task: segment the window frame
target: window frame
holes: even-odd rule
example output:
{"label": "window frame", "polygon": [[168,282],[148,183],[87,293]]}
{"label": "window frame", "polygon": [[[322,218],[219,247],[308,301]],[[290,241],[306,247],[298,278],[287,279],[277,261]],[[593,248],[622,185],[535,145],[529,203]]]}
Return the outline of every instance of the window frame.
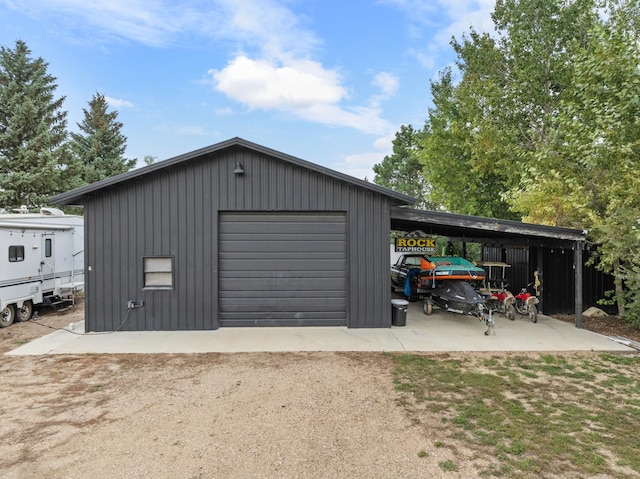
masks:
{"label": "window frame", "polygon": [[[10,263],[23,262],[25,259],[25,249],[24,245],[10,245],[8,249],[8,258]],[[20,254],[21,251],[21,256]]]}
{"label": "window frame", "polygon": [[173,290],[175,283],[174,267],[175,263],[174,256],[161,255],[155,256],[144,256],[142,262],[143,286],[143,290]]}

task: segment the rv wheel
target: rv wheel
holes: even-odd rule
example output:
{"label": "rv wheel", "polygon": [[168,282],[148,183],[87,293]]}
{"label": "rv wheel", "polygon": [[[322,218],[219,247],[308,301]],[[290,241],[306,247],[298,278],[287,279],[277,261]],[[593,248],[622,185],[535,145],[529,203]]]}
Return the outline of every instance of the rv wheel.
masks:
{"label": "rv wheel", "polygon": [[14,305],[7,305],[4,309],[0,311],[0,328],[6,327],[12,324],[14,320],[15,316],[15,309]]}
{"label": "rv wheel", "polygon": [[33,303],[30,301],[24,301],[22,308],[18,308],[15,320],[19,322],[27,321],[32,318],[33,312]]}

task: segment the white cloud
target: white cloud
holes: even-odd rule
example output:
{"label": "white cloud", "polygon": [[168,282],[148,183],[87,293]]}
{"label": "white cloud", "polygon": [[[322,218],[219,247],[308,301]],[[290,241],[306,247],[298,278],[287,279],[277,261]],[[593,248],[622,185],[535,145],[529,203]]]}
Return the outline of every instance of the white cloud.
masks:
{"label": "white cloud", "polygon": [[277,66],[265,60],[253,60],[240,55],[222,70],[209,70],[216,83],[215,89],[251,108],[278,108],[295,110],[308,108],[317,105],[336,104],[346,96],[346,90],[341,86],[336,72],[324,69],[319,63],[306,60],[291,61],[286,65]]}
{"label": "white cloud", "polygon": [[380,117],[380,111],[374,108],[362,107],[345,108],[340,106],[341,102],[347,98],[347,90],[341,85],[339,75],[334,71],[325,69],[318,63],[307,60],[291,60],[285,64],[274,64],[266,60],[254,60],[241,56],[234,59],[223,70],[209,70],[215,82],[215,89],[251,109],[273,109],[287,112],[305,120],[327,125],[353,128],[363,132],[379,134],[384,133],[390,128],[389,124]]}
{"label": "white cloud", "polygon": [[105,96],[105,101],[111,106],[115,108],[132,108],[134,105],[130,102],[126,100],[113,98],[108,96]]}
{"label": "white cloud", "polygon": [[201,6],[191,1],[157,0],[153,1],[137,0],[21,0],[21,3],[7,4],[13,8],[36,18],[45,17],[55,17],[59,23],[70,26],[77,35],[82,34],[87,41],[103,41],[107,39],[128,40],[151,46],[159,46],[171,43],[179,33],[203,30],[202,18],[216,18],[214,8],[210,7],[204,12],[200,10]]}
{"label": "white cloud", "polygon": [[[348,106],[349,94],[338,71],[326,68],[318,62],[309,59],[309,55],[319,43],[314,34],[301,28],[301,20],[290,11],[280,6],[268,12],[258,6],[264,3],[251,0],[236,2],[228,2],[234,7],[230,28],[237,39],[245,39],[250,46],[261,45],[254,55],[239,54],[223,68],[209,70],[216,90],[250,109],[257,109],[285,111],[301,119],[326,125],[353,128],[366,133],[383,134],[391,127],[381,116],[381,112],[377,105],[379,98],[372,99],[371,105]],[[386,96],[397,89],[397,79],[390,74],[382,73],[373,81]]]}
{"label": "white cloud", "polygon": [[258,49],[263,57],[269,59],[278,59],[303,57],[319,45],[320,41],[314,33],[303,27],[304,17],[295,14],[284,6],[279,1],[269,0],[217,0],[217,4],[223,9],[224,22],[220,22],[218,35],[238,41],[243,45]]}
{"label": "white cloud", "polygon": [[382,94],[386,96],[392,96],[398,91],[399,85],[399,79],[394,75],[390,73],[386,72],[381,72],[375,76],[373,81],[373,85],[379,88]]}

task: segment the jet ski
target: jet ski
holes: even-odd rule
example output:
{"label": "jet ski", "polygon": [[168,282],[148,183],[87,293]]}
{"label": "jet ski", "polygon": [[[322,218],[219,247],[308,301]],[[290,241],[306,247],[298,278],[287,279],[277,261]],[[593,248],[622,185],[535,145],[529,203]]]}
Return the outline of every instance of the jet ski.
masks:
{"label": "jet ski", "polygon": [[470,315],[478,315],[480,311],[479,306],[484,304],[484,299],[473,287],[469,282],[461,280],[450,280],[446,281],[437,281],[432,283],[430,289],[422,288],[418,291],[424,292],[424,310],[425,314],[431,314],[433,305],[435,305],[446,311]]}

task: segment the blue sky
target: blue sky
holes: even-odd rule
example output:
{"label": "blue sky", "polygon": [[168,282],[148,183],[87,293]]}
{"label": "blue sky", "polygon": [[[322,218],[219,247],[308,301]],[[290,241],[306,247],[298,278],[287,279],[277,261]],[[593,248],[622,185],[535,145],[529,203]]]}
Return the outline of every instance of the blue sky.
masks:
{"label": "blue sky", "polygon": [[34,56],[49,62],[49,72],[57,78],[57,96],[64,96],[70,131],[75,131],[89,100],[96,92],[104,95],[122,123],[128,146],[126,155],[142,163],[147,154],[162,160],[237,136],[356,177],[373,179],[372,167],[392,151],[392,141],[401,124],[423,127],[430,101],[429,82],[456,59],[449,43],[452,36],[458,38],[472,26],[478,31],[493,31],[490,16],[495,0],[47,0],[0,0],[0,45],[13,49],[18,38],[26,42]]}

